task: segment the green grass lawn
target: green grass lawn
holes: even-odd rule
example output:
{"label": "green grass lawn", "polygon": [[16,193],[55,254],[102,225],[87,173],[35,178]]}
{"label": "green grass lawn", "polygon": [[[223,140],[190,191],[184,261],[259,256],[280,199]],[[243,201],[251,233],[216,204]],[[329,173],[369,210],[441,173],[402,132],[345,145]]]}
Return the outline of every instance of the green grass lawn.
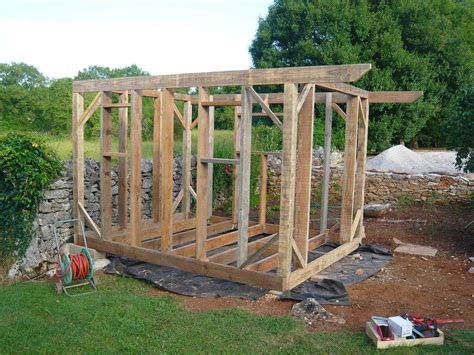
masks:
{"label": "green grass lawn", "polygon": [[[192,353],[259,353],[270,352],[293,353],[376,353],[373,345],[363,333],[344,332],[326,333],[308,333],[299,322],[287,317],[273,317],[257,316],[238,310],[209,311],[198,313],[187,312],[173,296],[158,297],[145,295],[151,287],[139,281],[113,276],[102,276],[98,293],[81,297],[71,298],[56,294],[52,284],[39,282],[22,283],[9,286],[0,286],[0,353],[123,353]],[[453,331],[448,333],[447,345],[441,347],[403,348],[382,352],[400,354],[433,353],[472,354],[474,350],[474,331]]]}
{"label": "green grass lawn", "polygon": [[[68,137],[56,137],[49,135],[37,133],[34,133],[45,140],[51,148],[55,150],[62,159],[72,159],[72,140]],[[221,146],[233,147],[233,132],[225,130],[216,130],[214,136],[214,143],[217,150]],[[100,154],[100,147],[99,138],[94,138],[96,139],[85,140],[84,145],[84,156],[87,158],[92,158],[98,161]],[[153,151],[153,141],[143,141],[142,148],[143,154],[143,158],[151,159]],[[182,150],[182,137],[175,137],[174,148],[174,153],[181,156]],[[197,131],[195,128],[192,132],[192,145],[193,153],[196,153],[197,145]],[[112,144],[116,151],[118,142],[114,139]]]}

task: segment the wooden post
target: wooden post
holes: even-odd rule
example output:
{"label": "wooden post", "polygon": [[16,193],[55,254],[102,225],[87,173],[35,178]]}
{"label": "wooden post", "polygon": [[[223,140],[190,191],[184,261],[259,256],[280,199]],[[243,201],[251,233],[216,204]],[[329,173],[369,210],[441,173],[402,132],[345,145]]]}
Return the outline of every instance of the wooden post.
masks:
{"label": "wooden post", "polygon": [[191,153],[192,145],[191,125],[192,123],[192,105],[190,101],[184,101],[183,115],[185,126],[183,133],[183,171],[182,178],[183,192],[184,192],[182,205],[183,207],[184,218],[188,220],[191,207],[191,197],[189,188],[191,184],[191,167],[192,151]]}
{"label": "wooden post", "polygon": [[[122,229],[126,229],[128,225],[128,174],[127,157],[119,157],[118,166],[118,215],[119,227]],[[119,124],[118,133],[119,143],[118,148],[120,153],[127,153],[128,139],[128,107],[121,107],[119,110]],[[128,103],[128,92],[119,95],[119,103]]]}
{"label": "wooden post", "polygon": [[265,225],[266,221],[267,197],[267,191],[268,169],[268,155],[264,154],[260,154],[260,180],[259,203],[259,225]]}
{"label": "wooden post", "polygon": [[297,158],[296,183],[296,187],[295,204],[299,210],[295,215],[294,239],[303,259],[303,267],[307,264],[309,225],[310,214],[311,192],[312,163],[313,143],[314,109],[314,85],[311,85],[309,92],[301,108],[298,118]]}
{"label": "wooden post", "polygon": [[160,91],[158,95],[154,100],[154,113],[153,136],[153,188],[152,205],[153,221],[156,223],[162,219],[161,212],[161,174],[161,148],[162,140],[161,136],[162,130],[162,94]]}
{"label": "wooden post", "polygon": [[358,229],[356,233],[358,237],[362,238],[365,237],[363,229],[363,217],[365,186],[365,176],[367,152],[368,128],[367,126],[369,117],[369,103],[368,99],[362,99],[361,103],[361,109],[365,113],[366,123],[361,119],[359,119],[358,130],[358,138],[357,143],[358,147],[356,180],[355,185],[355,196],[354,207],[355,211],[361,210]]}
{"label": "wooden post", "polygon": [[133,90],[131,93],[131,141],[130,164],[131,175],[130,180],[130,237],[132,246],[140,246],[140,241],[142,214],[141,207],[142,185],[141,163],[142,149],[142,96],[140,91]]}
{"label": "wooden post", "polygon": [[[72,130],[73,152],[73,214],[74,218],[79,220],[84,223],[83,217],[79,210],[78,204],[84,205],[84,126],[79,124],[79,120],[84,111],[84,99],[82,93],[73,93],[73,105],[72,109],[73,113],[72,120]],[[74,243],[78,243],[81,230],[77,224],[74,229]]]}
{"label": "wooden post", "polygon": [[[240,153],[240,122],[241,106],[235,106],[234,111],[234,129],[233,133],[234,151],[234,159],[239,159]],[[235,165],[233,169],[233,189],[232,212],[232,220],[235,225],[237,225],[238,220],[237,216],[238,212],[238,180],[239,166]],[[235,98],[237,101],[237,96]]]}
{"label": "wooden post", "polygon": [[325,233],[328,225],[328,210],[329,192],[330,186],[331,164],[330,160],[331,156],[331,147],[332,125],[333,112],[332,109],[332,93],[326,93],[325,110],[325,121],[324,144],[324,160],[322,190],[321,210],[320,215],[321,215],[320,222],[320,233]]}
{"label": "wooden post", "polygon": [[284,110],[283,133],[282,169],[281,180],[281,190],[279,240],[279,266],[278,271],[281,277],[286,277],[291,273],[292,250],[292,241],[294,230],[294,213],[296,170],[297,132],[298,123],[296,106],[297,106],[297,88],[296,84],[290,83],[284,83]]}
{"label": "wooden post", "polygon": [[203,260],[207,259],[206,252],[207,226],[208,217],[209,191],[208,178],[209,180],[209,167],[207,163],[203,163],[199,160],[202,158],[207,158],[209,153],[209,110],[208,106],[203,106],[202,101],[209,101],[209,93],[207,88],[203,87],[199,87],[198,115],[199,119],[198,128],[198,148],[197,171],[197,183],[196,228],[196,260]]}
{"label": "wooden post", "polygon": [[353,210],[356,164],[357,139],[358,107],[358,97],[350,97],[347,102],[347,106],[345,132],[344,168],[343,184],[342,189],[342,200],[340,238],[340,243],[348,243],[351,239],[351,230],[353,218]]}
{"label": "wooden post", "polygon": [[[209,146],[208,157],[213,159],[214,153],[214,137],[215,107],[210,105],[209,110]],[[208,217],[212,216],[213,208],[213,165],[211,162],[208,166],[208,183],[209,187],[208,188],[209,194],[208,199],[209,197],[208,210]],[[213,101],[213,97],[212,94],[209,98],[209,101]]]}
{"label": "wooden post", "polygon": [[239,267],[247,260],[248,252],[248,236],[249,214],[250,192],[250,177],[251,155],[252,106],[252,101],[247,88],[243,85],[241,95],[241,100],[242,110],[240,126],[240,150],[239,161],[238,184],[238,214],[237,212],[238,226],[237,253],[237,266]]}
{"label": "wooden post", "polygon": [[101,197],[100,201],[101,211],[101,237],[106,240],[111,240],[112,218],[112,180],[111,178],[112,162],[111,156],[105,156],[104,153],[111,151],[112,143],[112,113],[110,108],[108,108],[112,102],[112,91],[103,91],[102,96],[101,125],[101,139],[100,150],[101,154],[100,175],[100,187]]}
{"label": "wooden post", "polygon": [[162,215],[161,226],[162,224],[161,251],[165,252],[171,250],[172,244],[172,236],[173,195],[174,182],[173,177],[173,154],[174,122],[174,92],[170,89],[163,89],[162,98],[163,111],[162,132],[161,176],[162,186],[162,203],[161,207]]}

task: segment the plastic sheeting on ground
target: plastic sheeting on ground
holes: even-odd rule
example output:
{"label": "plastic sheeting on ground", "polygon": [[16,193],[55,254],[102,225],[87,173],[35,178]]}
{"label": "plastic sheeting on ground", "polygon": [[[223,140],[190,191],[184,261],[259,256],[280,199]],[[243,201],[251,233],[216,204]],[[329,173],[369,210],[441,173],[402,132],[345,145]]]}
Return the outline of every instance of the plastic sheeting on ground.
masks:
{"label": "plastic sheeting on ground", "polygon": [[[113,256],[112,261],[104,270],[106,273],[124,275],[149,282],[161,289],[188,296],[199,297],[237,297],[251,299],[257,299],[264,295],[268,290],[206,276],[194,274],[176,269]],[[289,291],[283,293],[280,298],[301,301],[307,298],[315,298],[320,304],[345,305],[351,305],[345,285],[362,281],[378,272],[391,258],[391,252],[384,248],[373,245],[363,245],[355,252],[349,255],[317,274],[320,280],[314,281],[310,279]],[[327,244],[309,253],[309,261],[313,260],[336,247],[336,245]],[[359,260],[352,256],[356,253],[360,254],[363,259]]]}

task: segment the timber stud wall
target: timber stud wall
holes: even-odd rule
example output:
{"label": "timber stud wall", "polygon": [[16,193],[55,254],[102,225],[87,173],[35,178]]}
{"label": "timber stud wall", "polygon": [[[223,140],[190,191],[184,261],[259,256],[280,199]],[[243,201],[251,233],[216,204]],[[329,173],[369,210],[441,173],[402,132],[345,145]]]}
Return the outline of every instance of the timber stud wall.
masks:
{"label": "timber stud wall", "polygon": [[[143,261],[182,269],[191,272],[277,290],[291,289],[356,249],[364,236],[363,213],[369,103],[394,102],[409,103],[421,96],[421,92],[368,92],[345,83],[356,81],[370,69],[370,64],[267,69],[78,81],[73,83],[73,114],[72,135],[74,147],[74,215],[88,226],[86,236],[89,246],[98,250]],[[251,152],[252,117],[267,115],[283,133],[280,221],[278,225],[266,223],[266,192],[268,152]],[[101,226],[97,226],[84,208],[84,125],[98,108],[101,113]],[[340,226],[327,225],[332,115],[335,110],[345,121],[345,155]],[[325,117],[324,170],[320,230],[309,229],[314,111],[315,103],[326,105]],[[153,172],[153,218],[142,220],[141,202],[142,109],[143,96],[154,99]],[[232,216],[228,218],[212,216],[212,164],[230,164],[235,166]],[[213,158],[214,106],[235,106],[234,155],[232,159]],[[261,155],[261,183],[258,221],[249,221],[250,163],[252,153]],[[173,140],[175,123],[183,126],[183,188],[173,201]],[[114,157],[118,162],[118,200],[119,222],[112,226],[112,164]],[[198,154],[196,192],[191,185],[191,130],[197,126],[198,132],[197,150]],[[337,227],[340,246],[309,261],[309,253],[335,237]],[[210,95],[209,87],[241,86],[241,95]],[[283,85],[283,93],[272,94],[256,93],[253,85]],[[118,151],[112,151],[113,110],[118,110]],[[197,95],[177,94],[174,89],[196,87]],[[84,108],[84,93],[97,92],[89,107]],[[272,111],[271,104],[283,104],[283,116]],[[75,228],[75,243],[81,243],[80,230]],[[253,104],[261,106],[261,112],[253,112]],[[192,199],[196,201],[195,215],[191,209]],[[197,118],[193,119],[193,104],[197,109]],[[183,111],[177,106],[176,101],[183,101]]]}

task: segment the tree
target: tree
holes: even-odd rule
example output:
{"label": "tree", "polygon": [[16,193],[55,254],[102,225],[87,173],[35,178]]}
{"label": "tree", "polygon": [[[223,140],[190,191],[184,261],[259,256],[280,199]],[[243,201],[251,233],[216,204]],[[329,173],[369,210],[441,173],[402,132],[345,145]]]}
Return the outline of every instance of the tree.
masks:
{"label": "tree", "polygon": [[143,76],[151,75],[148,72],[143,70],[133,63],[132,65],[126,67],[120,68],[112,68],[94,65],[84,69],[78,73],[74,79],[77,80],[103,79],[122,77]]}
{"label": "tree", "polygon": [[423,99],[411,105],[375,105],[371,107],[369,138],[369,149],[380,150],[387,148],[390,144],[402,141],[438,146],[446,144],[446,138],[443,132],[453,106],[457,101],[467,73],[472,72],[473,56],[472,28],[473,20],[472,1],[439,0],[423,1],[397,0],[388,1],[370,0],[359,0],[341,1],[335,0],[291,1],[277,0],[270,6],[268,16],[260,19],[256,36],[249,48],[256,68],[357,63],[372,63],[372,70],[356,84],[368,90],[421,90],[425,92]]}

